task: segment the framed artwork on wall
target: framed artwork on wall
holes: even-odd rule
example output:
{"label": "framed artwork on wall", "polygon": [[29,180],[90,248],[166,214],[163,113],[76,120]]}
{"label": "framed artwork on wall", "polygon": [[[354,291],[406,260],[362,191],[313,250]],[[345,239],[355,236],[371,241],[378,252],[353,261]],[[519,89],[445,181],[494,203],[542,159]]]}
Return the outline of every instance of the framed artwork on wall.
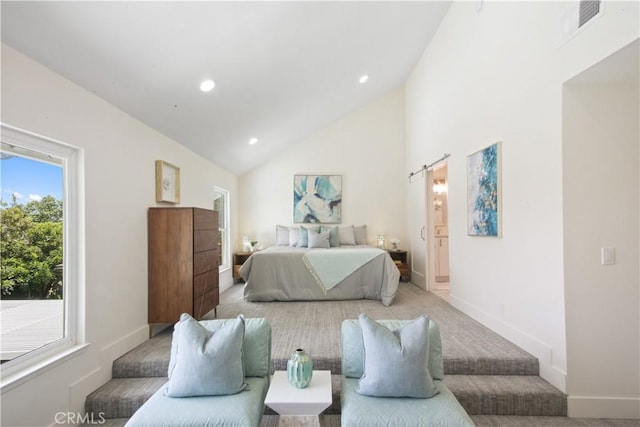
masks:
{"label": "framed artwork on wall", "polygon": [[161,160],[156,160],[156,201],[176,204],[180,203],[180,169],[176,166]]}
{"label": "framed artwork on wall", "polygon": [[502,202],[501,185],[501,143],[498,142],[472,154],[467,157],[467,224],[469,236],[478,236],[501,237],[501,206]]}
{"label": "framed artwork on wall", "polygon": [[342,175],[294,175],[293,201],[294,223],[341,223],[342,196]]}

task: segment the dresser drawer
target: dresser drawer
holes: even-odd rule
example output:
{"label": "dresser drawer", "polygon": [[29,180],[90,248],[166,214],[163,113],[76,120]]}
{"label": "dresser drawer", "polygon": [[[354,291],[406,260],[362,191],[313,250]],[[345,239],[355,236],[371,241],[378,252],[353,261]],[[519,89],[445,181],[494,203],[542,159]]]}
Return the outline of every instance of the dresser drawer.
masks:
{"label": "dresser drawer", "polygon": [[198,275],[194,277],[193,286],[193,299],[197,298],[210,291],[219,287],[218,282],[218,270],[214,269]]}
{"label": "dresser drawer", "polygon": [[218,250],[211,250],[209,251],[201,252],[193,254],[193,275],[195,276],[211,270],[217,269],[218,265]]}
{"label": "dresser drawer", "polygon": [[217,230],[218,226],[215,211],[213,211],[202,209],[194,208],[193,213],[193,230],[213,229]]}
{"label": "dresser drawer", "polygon": [[194,232],[193,241],[193,251],[197,253],[216,249],[218,248],[218,230],[198,230]]}
{"label": "dresser drawer", "polygon": [[194,305],[193,308],[194,316],[196,319],[200,319],[210,311],[217,307],[219,303],[219,292],[218,288],[217,288],[193,300]]}

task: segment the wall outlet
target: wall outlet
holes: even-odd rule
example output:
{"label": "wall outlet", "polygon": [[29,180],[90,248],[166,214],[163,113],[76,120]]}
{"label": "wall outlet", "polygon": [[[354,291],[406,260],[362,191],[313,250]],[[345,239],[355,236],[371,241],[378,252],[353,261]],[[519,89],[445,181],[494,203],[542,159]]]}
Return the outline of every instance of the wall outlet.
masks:
{"label": "wall outlet", "polygon": [[615,263],[615,248],[608,247],[608,248],[604,247],[602,248],[601,249],[601,264],[604,265],[614,265]]}

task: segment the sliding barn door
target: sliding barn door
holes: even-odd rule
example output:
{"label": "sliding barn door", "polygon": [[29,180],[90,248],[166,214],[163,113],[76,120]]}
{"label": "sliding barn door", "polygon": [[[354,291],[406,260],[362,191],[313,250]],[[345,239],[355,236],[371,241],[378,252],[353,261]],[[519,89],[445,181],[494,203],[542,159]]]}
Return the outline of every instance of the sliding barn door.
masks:
{"label": "sliding barn door", "polygon": [[416,176],[409,185],[409,204],[410,208],[408,221],[409,225],[409,234],[411,241],[411,280],[414,284],[423,289],[427,289],[427,243],[428,233],[427,216],[429,211],[426,208],[426,183],[433,181],[432,172],[426,170],[424,177]]}

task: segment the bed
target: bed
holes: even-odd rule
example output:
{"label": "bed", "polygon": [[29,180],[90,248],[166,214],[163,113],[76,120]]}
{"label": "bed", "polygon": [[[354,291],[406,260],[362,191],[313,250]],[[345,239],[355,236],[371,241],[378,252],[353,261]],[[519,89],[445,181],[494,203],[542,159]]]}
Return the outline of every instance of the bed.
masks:
{"label": "bed", "polygon": [[290,301],[372,299],[380,300],[385,307],[391,304],[397,291],[400,273],[390,256],[386,251],[364,245],[356,245],[322,249],[301,247],[279,246],[270,247],[252,254],[239,270],[245,282],[244,289],[244,299],[248,301]]}

